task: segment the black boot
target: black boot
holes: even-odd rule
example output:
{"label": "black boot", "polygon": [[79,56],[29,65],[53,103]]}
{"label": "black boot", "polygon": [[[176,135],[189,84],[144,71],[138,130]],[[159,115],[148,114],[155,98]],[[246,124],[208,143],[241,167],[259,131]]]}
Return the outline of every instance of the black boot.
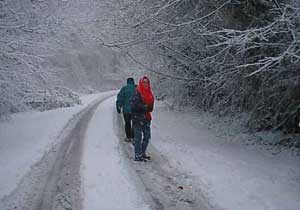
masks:
{"label": "black boot", "polygon": [[147,162],[147,160],[142,157],[135,157],[134,161],[145,162]]}
{"label": "black boot", "polygon": [[127,142],[131,142],[131,139],[129,138],[125,138],[125,140],[123,141]]}
{"label": "black boot", "polygon": [[141,157],[144,159],[149,160],[151,159],[151,157],[145,154]]}

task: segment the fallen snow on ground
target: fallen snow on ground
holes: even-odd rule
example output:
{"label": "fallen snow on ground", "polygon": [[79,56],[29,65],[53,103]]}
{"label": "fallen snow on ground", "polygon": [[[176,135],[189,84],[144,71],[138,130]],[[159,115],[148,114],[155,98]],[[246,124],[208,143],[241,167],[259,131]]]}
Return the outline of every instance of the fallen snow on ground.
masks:
{"label": "fallen snow on ground", "polygon": [[[235,209],[252,210],[283,210],[299,210],[300,204],[300,170],[299,157],[286,156],[280,155],[273,155],[238,143],[238,141],[229,141],[227,136],[221,136],[217,129],[209,129],[206,123],[212,119],[206,118],[201,118],[201,115],[189,113],[170,111],[165,110],[158,106],[154,112],[152,145],[168,157],[173,166],[184,170],[188,176],[193,177],[194,184],[202,185],[209,199],[219,208],[231,210]],[[233,129],[228,127],[228,134]]]}
{"label": "fallen snow on ground", "polygon": [[142,190],[136,189],[135,183],[139,180],[132,176],[133,174],[129,173],[128,164],[124,159],[124,157],[119,146],[119,140],[114,131],[113,118],[115,98],[111,98],[99,106],[94,115],[87,130],[85,141],[85,146],[82,163],[83,186],[84,196],[83,209],[92,210],[102,209],[113,210],[146,210],[150,209],[143,199],[144,199]]}
{"label": "fallen snow on ground", "polygon": [[[166,156],[173,167],[183,172],[177,176],[186,176],[191,182],[186,184],[190,187],[194,185],[200,186],[210,201],[215,205],[217,209],[234,210],[299,210],[300,202],[300,170],[299,157],[284,155],[271,155],[265,151],[259,150],[254,147],[242,145],[235,136],[225,135],[218,131],[218,124],[213,128],[206,125],[212,121],[208,116],[204,117],[195,113],[168,111],[157,103],[153,115],[151,144],[162,154]],[[99,106],[89,125],[86,138],[82,168],[84,195],[84,208],[89,210],[100,209],[149,209],[137,184],[138,178],[130,172],[130,164],[127,164],[118,143],[118,139],[113,128],[113,119],[115,104],[115,99],[109,99]],[[15,189],[20,181],[35,163],[55,144],[59,142],[59,135],[66,123],[77,113],[94,100],[102,98],[105,94],[88,96],[84,101],[84,105],[74,107],[42,112],[30,112],[13,115],[10,121],[0,123],[0,199],[9,194]],[[234,128],[237,135],[240,128]],[[233,128],[228,127],[228,132]]]}
{"label": "fallen snow on ground", "polygon": [[5,122],[0,122],[0,199],[4,196],[10,194],[17,186],[17,185],[34,164],[41,159],[44,153],[50,150],[52,146],[60,140],[59,137],[60,132],[69,120],[77,113],[86,107],[95,100],[107,96],[110,92],[100,94],[94,94],[82,97],[82,104],[71,108],[63,108],[49,111],[39,112],[34,111],[30,112],[20,113],[12,115],[10,120]]}

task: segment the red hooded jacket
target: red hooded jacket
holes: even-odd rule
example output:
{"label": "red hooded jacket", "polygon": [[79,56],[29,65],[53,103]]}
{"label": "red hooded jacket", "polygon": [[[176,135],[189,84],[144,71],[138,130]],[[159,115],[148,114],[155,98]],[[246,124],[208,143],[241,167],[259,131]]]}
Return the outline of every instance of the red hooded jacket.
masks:
{"label": "red hooded jacket", "polygon": [[[152,92],[151,89],[150,81],[148,77],[147,76],[143,76],[139,81],[139,83],[136,90],[140,93],[143,103],[147,105],[151,110],[153,109],[154,101],[154,97]],[[145,113],[146,119],[151,120],[152,118],[152,117],[149,111]],[[143,82],[148,83],[147,87],[144,86]]]}

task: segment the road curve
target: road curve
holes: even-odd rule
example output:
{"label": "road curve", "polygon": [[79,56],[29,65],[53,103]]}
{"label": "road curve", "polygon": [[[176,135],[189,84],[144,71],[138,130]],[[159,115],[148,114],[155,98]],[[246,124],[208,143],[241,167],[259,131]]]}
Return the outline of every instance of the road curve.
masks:
{"label": "road curve", "polygon": [[82,152],[82,147],[85,133],[89,122],[95,110],[101,102],[114,95],[114,92],[108,92],[102,96],[102,97],[85,108],[73,117],[63,129],[59,137],[62,140],[48,152],[44,154],[43,158],[33,166],[31,167],[31,171],[24,177],[18,187],[10,195],[6,196],[0,201],[0,210],[74,210],[81,210],[81,190],[80,167]]}

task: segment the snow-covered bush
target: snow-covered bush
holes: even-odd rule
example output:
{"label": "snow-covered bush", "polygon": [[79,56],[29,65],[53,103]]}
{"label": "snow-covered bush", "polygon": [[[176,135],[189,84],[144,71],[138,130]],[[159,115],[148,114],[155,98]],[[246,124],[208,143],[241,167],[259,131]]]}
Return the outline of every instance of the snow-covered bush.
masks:
{"label": "snow-covered bush", "polygon": [[39,96],[35,95],[34,97],[28,98],[24,101],[25,104],[31,108],[37,110],[42,111],[47,110],[64,107],[69,107],[73,106],[77,104],[81,104],[81,101],[78,95],[74,94],[73,92],[66,88],[57,86],[58,87],[55,87],[49,91],[42,92]]}

